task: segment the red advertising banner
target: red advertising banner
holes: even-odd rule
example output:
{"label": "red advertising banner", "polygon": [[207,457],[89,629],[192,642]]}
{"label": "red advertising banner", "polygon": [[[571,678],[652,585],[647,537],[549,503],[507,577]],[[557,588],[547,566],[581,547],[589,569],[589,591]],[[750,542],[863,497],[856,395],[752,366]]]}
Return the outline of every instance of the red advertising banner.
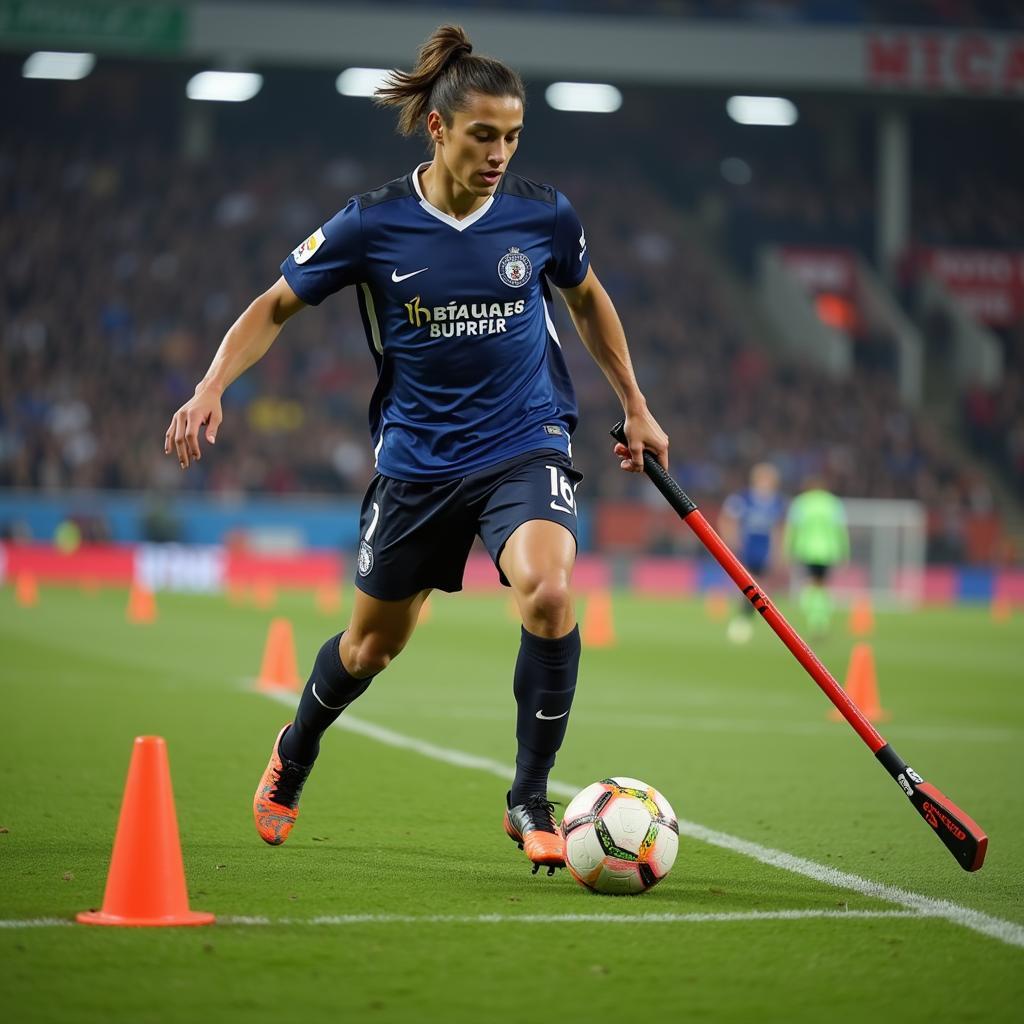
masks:
{"label": "red advertising banner", "polygon": [[1024,252],[976,249],[946,248],[923,249],[919,254],[919,265],[943,284],[977,320],[995,326],[1008,326],[1024,318]]}
{"label": "red advertising banner", "polygon": [[864,37],[865,73],[869,86],[884,89],[1010,97],[1024,95],[1024,36],[971,33],[942,33],[925,30],[886,30],[868,33]]}
{"label": "red advertising banner", "polygon": [[[351,587],[338,554],[323,551],[276,556],[238,555],[206,548],[175,547],[155,559],[153,554],[133,545],[87,545],[67,554],[45,544],[0,544],[0,586],[18,586],[25,577],[41,587],[77,585],[91,591],[101,586],[126,588],[133,583],[152,584],[155,591],[230,592],[232,588],[283,587],[314,589],[323,585]],[[724,585],[724,577],[706,573],[707,561],[689,557],[638,557],[627,560],[628,579],[617,580],[612,560],[593,554],[580,556],[573,583],[581,594],[609,588],[618,582],[639,595],[675,599]],[[949,566],[928,566],[922,573],[922,597],[925,604],[950,604],[960,600],[987,600],[994,598],[1013,604],[1024,605],[1024,569],[983,570]],[[469,558],[464,583],[466,592],[510,593],[500,586],[494,566],[487,554],[475,553]],[[847,566],[837,574],[836,585],[862,591],[867,583],[864,567]],[[140,571],[151,579],[138,579]]]}
{"label": "red advertising banner", "polygon": [[847,249],[835,247],[783,246],[778,250],[787,269],[811,294],[826,292],[852,298],[856,291],[856,265],[853,253]]}
{"label": "red advertising banner", "polygon": [[176,545],[84,545],[72,552],[64,552],[45,544],[0,544],[0,583],[28,573],[40,582],[61,584],[82,583],[110,586],[125,586],[138,583],[154,591],[218,592],[229,586],[266,584],[298,588],[341,583],[344,565],[340,556],[328,551],[306,551],[276,556],[230,551],[219,547]]}
{"label": "red advertising banner", "polygon": [[0,544],[0,579],[16,580],[22,574],[30,574],[40,582],[61,584],[86,583],[101,585],[129,585],[134,579],[136,551],[135,546],[101,545],[84,545],[71,554],[46,544]]}

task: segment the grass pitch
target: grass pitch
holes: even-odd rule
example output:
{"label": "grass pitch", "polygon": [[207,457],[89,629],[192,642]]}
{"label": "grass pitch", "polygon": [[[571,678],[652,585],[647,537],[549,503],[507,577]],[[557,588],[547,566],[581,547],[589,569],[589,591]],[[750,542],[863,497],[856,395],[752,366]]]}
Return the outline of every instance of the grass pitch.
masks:
{"label": "grass pitch", "polygon": [[[273,612],[232,606],[223,598],[160,595],[160,620],[146,627],[124,621],[125,592],[44,588],[37,608],[18,607],[9,588],[0,592],[0,709],[5,726],[0,784],[0,992],[4,1019],[18,1022],[327,1021],[521,1021],[556,1012],[560,1020],[863,1020],[867,1009],[906,1021],[1018,1020],[1024,989],[1024,857],[1023,618],[995,624],[982,609],[878,615],[874,644],[882,702],[893,717],[880,728],[900,753],[987,829],[991,839],[987,865],[975,876],[962,872],[848,726],[827,721],[828,703],[763,622],[746,648],[731,648],[700,603],[615,598],[616,647],[585,652],[572,723],[554,775],[566,792],[612,773],[638,776],[664,791],[685,823],[676,869],[659,887],[639,898],[596,897],[565,874],[535,877],[500,828],[507,766],[515,756],[511,666],[519,637],[502,597],[434,596],[433,612],[404,653],[327,736],[292,838],[281,848],[265,847],[252,830],[250,798],[288,708],[252,690],[271,614],[292,619],[302,671],[336,623],[316,612],[309,594],[284,595]],[[72,925],[73,914],[100,903],[133,738],[149,732],[167,739],[192,907],[219,915],[214,927],[193,929],[101,929]],[[852,642],[840,628],[815,649],[841,680]]]}

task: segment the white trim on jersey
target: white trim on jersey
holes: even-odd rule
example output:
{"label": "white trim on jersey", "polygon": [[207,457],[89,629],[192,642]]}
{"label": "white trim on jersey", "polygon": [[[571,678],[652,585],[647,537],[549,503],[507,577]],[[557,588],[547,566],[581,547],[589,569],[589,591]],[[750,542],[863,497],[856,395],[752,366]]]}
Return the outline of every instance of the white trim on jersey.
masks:
{"label": "white trim on jersey", "polygon": [[412,179],[415,190],[420,199],[419,205],[430,215],[461,232],[479,220],[492,206],[494,199],[493,194],[476,210],[461,220],[455,218],[439,210],[426,200],[422,191],[419,176],[420,172],[431,164],[427,162],[418,165],[412,174]]}
{"label": "white trim on jersey", "polygon": [[378,354],[383,354],[383,350],[379,324],[377,319],[373,297],[368,283],[359,283],[363,293],[374,348]]}
{"label": "white trim on jersey", "polygon": [[[542,296],[541,300],[544,312],[545,321],[549,334],[559,348],[561,348],[560,340],[558,336],[557,331],[549,310],[548,302]],[[566,431],[567,453],[570,458],[572,457],[571,437]]]}
{"label": "white trim on jersey", "polygon": [[380,437],[376,445],[373,450],[374,454],[374,466],[377,466],[380,451],[384,441],[384,436],[385,426],[382,422]]}
{"label": "white trim on jersey", "polygon": [[556,344],[561,348],[561,344],[557,332],[555,325],[551,316],[547,301],[541,296],[541,300],[544,312],[545,321],[549,334]]}

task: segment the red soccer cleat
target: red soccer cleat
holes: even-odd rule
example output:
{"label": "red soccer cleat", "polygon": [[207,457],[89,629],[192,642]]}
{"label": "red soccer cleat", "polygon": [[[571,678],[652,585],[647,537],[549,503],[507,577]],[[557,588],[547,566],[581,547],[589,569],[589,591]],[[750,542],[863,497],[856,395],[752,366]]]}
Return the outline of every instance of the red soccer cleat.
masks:
{"label": "red soccer cleat", "polygon": [[297,818],[299,797],[313,765],[305,766],[282,757],[279,752],[280,740],[292,723],[288,723],[277,735],[269,762],[260,781],[254,797],[253,810],[256,828],[261,838],[270,845],[280,845],[286,840]]}
{"label": "red soccer cleat", "polygon": [[548,875],[554,874],[555,869],[565,867],[565,849],[564,840],[557,828],[554,818],[554,807],[544,794],[532,794],[525,803],[510,806],[506,809],[503,823],[506,834],[522,849],[533,864],[535,873],[543,866],[548,868]]}

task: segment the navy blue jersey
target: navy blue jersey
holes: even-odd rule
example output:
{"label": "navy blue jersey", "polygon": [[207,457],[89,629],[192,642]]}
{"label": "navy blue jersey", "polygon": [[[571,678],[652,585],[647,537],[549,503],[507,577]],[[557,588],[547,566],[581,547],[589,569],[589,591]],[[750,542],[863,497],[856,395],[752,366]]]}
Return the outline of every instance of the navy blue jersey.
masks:
{"label": "navy blue jersey", "polygon": [[747,563],[763,566],[767,563],[774,529],[782,520],[785,510],[785,503],[779,494],[764,495],[749,489],[729,496],[723,504],[723,512],[737,521],[741,542],[741,560]]}
{"label": "navy blue jersey", "polygon": [[280,271],[300,300],[313,305],[350,284],[358,287],[359,308],[379,376],[368,413],[378,472],[386,476],[408,481],[441,480],[465,476],[522,453],[544,447],[571,454],[570,438],[577,421],[576,401],[551,316],[549,281],[561,289],[580,285],[590,265],[583,227],[568,200],[554,189],[506,172],[497,191],[469,216],[459,221],[431,206],[421,194],[417,171],[356,197],[289,255]]}

